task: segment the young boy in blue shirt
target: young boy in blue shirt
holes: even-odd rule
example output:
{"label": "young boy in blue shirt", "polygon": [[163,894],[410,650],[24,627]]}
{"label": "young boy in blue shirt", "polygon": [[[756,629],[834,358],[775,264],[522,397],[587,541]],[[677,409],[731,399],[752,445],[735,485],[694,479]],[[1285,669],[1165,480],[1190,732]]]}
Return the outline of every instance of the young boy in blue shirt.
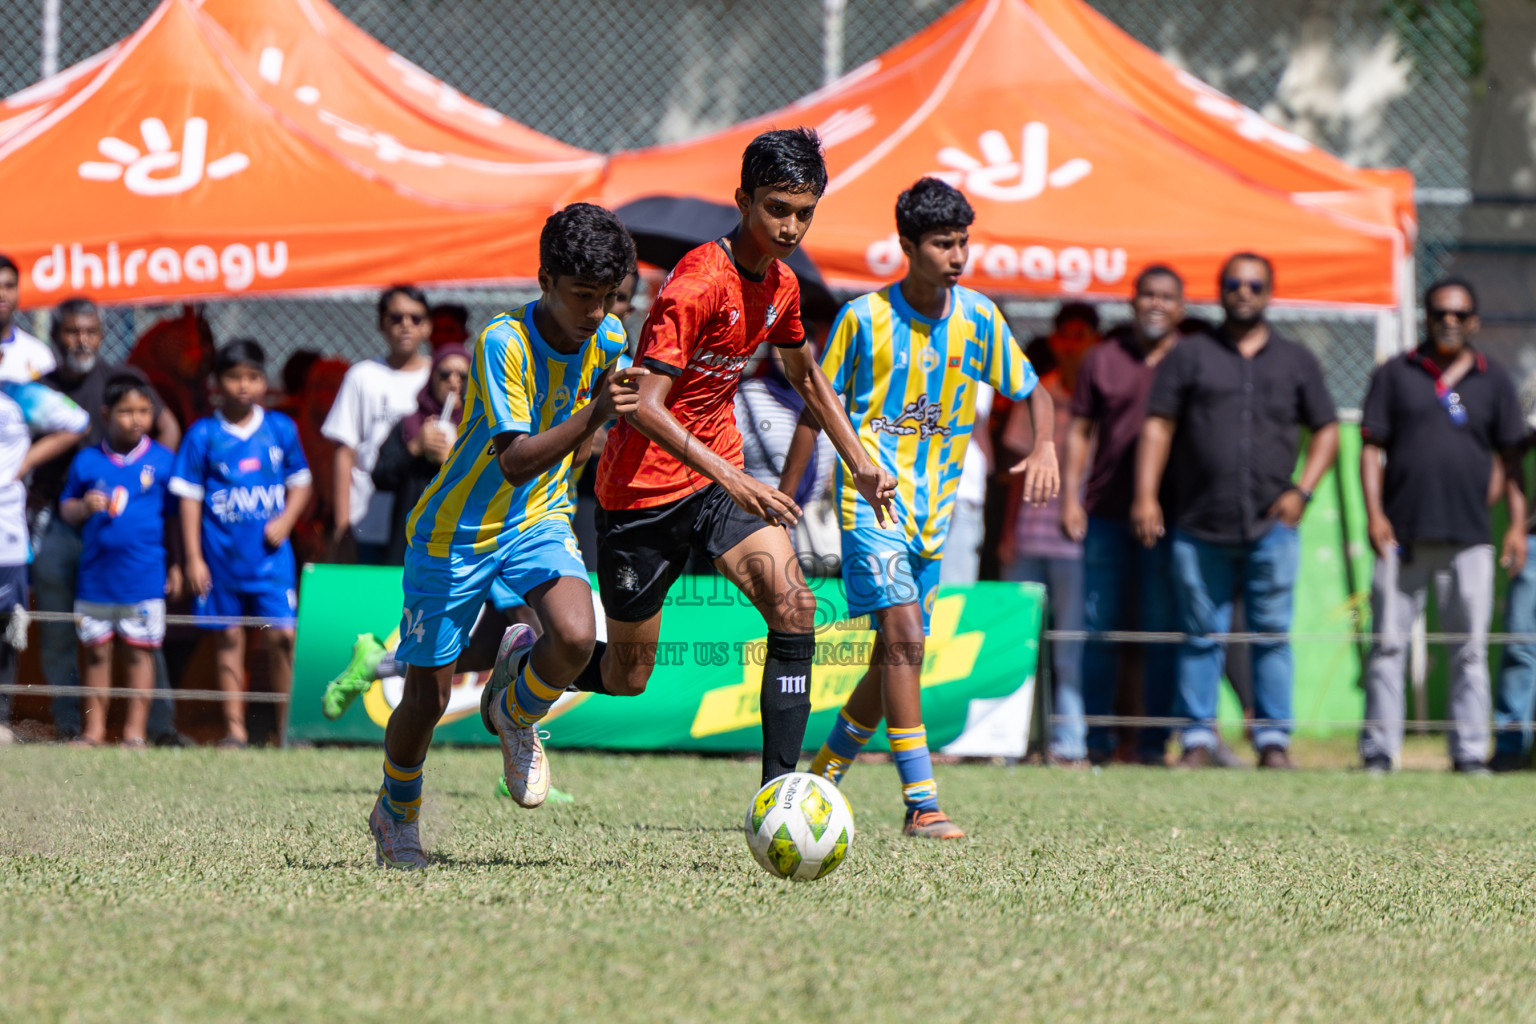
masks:
{"label": "young boy in blue shirt", "polygon": [[[261,408],[267,389],[264,350],[253,340],[239,339],[226,343],[216,354],[214,368],[222,403],[215,415],[192,424],[178,452],[169,490],[180,498],[186,581],[196,598],[196,614],[211,620],[203,628],[220,630],[217,660],[220,688],[235,696],[225,701],[226,736],[220,746],[246,745],[243,698],[245,640],[244,627],[226,622],[231,617],[257,616],[278,622],[265,631],[273,690],[286,694],[291,689],[296,601],[296,566],[288,536],[312,494],[311,477],[294,422],[286,415]],[[279,712],[279,733],[286,724],[286,708]]]}
{"label": "young boy in blue shirt", "polygon": [[[179,566],[167,568],[166,535],[167,517],[175,508],[168,489],[174,454],[147,436],[154,420],[154,402],[147,382],[133,374],[119,374],[106,381],[103,404],[107,435],[100,445],[84,449],[72,461],[61,497],[60,517],[72,526],[82,527],[82,547],[74,609],[84,660],[82,680],[88,690],[105,690],[111,686],[114,637],[124,643],[127,685],[146,694],[129,702],[122,740],[124,747],[143,748],[155,666],[152,651],[162,645],[165,629],[165,595],[181,590]],[[105,697],[87,697],[81,742],[99,746],[105,738],[108,701]]]}

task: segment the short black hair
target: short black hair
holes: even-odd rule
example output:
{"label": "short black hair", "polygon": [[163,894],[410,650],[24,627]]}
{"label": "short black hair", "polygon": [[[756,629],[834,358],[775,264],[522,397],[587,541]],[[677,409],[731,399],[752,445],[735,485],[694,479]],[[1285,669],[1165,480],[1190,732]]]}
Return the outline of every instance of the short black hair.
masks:
{"label": "short black hair", "polygon": [[895,207],[896,226],[899,235],[916,243],[929,231],[954,228],[968,228],[975,220],[974,210],[961,192],[956,188],[940,179],[924,176],[899,195]]}
{"label": "short black hair", "polygon": [[151,386],[145,378],[136,372],[123,371],[116,373],[108,379],[104,387],[103,400],[104,407],[109,410],[113,408],[128,394],[138,392],[153,406],[157,399]]}
{"label": "short black hair", "polygon": [[431,307],[429,314],[430,318],[435,319],[440,316],[449,316],[458,324],[467,330],[469,317],[469,311],[465,305],[458,303],[440,303]]}
{"label": "short black hair", "polygon": [[1089,303],[1078,301],[1065,303],[1060,307],[1053,321],[1054,327],[1058,329],[1068,322],[1080,322],[1086,324],[1090,329],[1097,331],[1101,323],[1097,309]]}
{"label": "short black hair", "polygon": [[827,186],[828,176],[820,138],[813,128],[803,127],[775,130],[760,134],[750,142],[743,153],[740,186],[749,197],[754,196],[757,189],[765,187],[791,193],[809,192],[820,198]]}
{"label": "short black hair", "polygon": [[636,267],[635,245],[628,231],[616,215],[604,207],[589,203],[573,203],[550,216],[541,230],[539,246],[540,268],[554,277],[570,276],[605,286],[618,286]]}
{"label": "short black hair", "polygon": [[12,258],[4,254],[0,254],[0,270],[8,269],[17,274],[19,280],[20,274],[17,265]]}
{"label": "short black hair", "polygon": [[1177,283],[1181,297],[1184,291],[1184,282],[1182,276],[1170,266],[1160,263],[1154,263],[1144,268],[1137,276],[1134,282],[1133,295],[1139,295],[1145,282],[1156,277],[1169,277]]}
{"label": "short black hair", "polygon": [[377,304],[377,311],[378,321],[381,326],[388,311],[388,306],[391,299],[398,295],[403,295],[419,304],[430,312],[430,305],[425,294],[419,287],[406,283],[397,283],[390,286],[382,292]]}
{"label": "short black hair", "polygon": [[1423,305],[1426,315],[1432,308],[1432,298],[1436,293],[1451,288],[1459,288],[1465,290],[1471,301],[1473,314],[1478,313],[1478,298],[1476,290],[1470,282],[1463,278],[1454,276],[1438,278],[1426,288],[1423,294]]}
{"label": "short black hair", "polygon": [[236,338],[219,347],[215,356],[213,368],[215,376],[221,376],[239,367],[249,366],[266,375],[266,355],[261,345],[251,338]]}
{"label": "short black hair", "polygon": [[100,320],[99,308],[91,299],[80,296],[72,296],[61,301],[55,309],[50,328],[50,337],[56,346],[60,344],[63,323],[66,318],[82,316],[93,316]]}
{"label": "short black hair", "polygon": [[280,372],[284,393],[290,396],[301,394],[305,390],[308,375],[314,364],[322,358],[321,353],[312,349],[302,348],[293,352],[284,363]]}
{"label": "short black hair", "polygon": [[1273,264],[1266,256],[1250,251],[1242,251],[1230,255],[1222,264],[1217,283],[1219,293],[1225,290],[1223,282],[1228,275],[1232,265],[1238,261],[1243,260],[1258,262],[1264,266],[1270,291],[1273,292],[1275,278]]}

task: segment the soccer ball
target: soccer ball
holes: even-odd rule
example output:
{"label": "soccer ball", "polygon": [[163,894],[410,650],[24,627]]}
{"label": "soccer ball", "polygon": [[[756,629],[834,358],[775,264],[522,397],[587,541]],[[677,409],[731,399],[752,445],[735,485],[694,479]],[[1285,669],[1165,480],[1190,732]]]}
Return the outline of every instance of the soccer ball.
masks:
{"label": "soccer ball", "polygon": [[756,861],[772,875],[797,881],[819,879],[830,873],[844,858],[855,833],[851,811],[845,798],[831,782],[807,773],[791,773],[772,780],[757,792],[748,809],[745,823],[746,841]]}

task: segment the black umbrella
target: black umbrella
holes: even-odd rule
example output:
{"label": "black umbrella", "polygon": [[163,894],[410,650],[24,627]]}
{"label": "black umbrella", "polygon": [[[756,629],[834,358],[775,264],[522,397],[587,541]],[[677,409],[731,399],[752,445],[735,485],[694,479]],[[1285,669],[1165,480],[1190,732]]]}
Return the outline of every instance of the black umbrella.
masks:
{"label": "black umbrella", "polygon": [[[688,252],[700,245],[726,235],[740,223],[740,215],[734,206],[692,198],[654,196],[636,200],[618,207],[615,211],[631,233],[641,260],[670,270]],[[800,282],[802,315],[807,319],[830,322],[839,305],[804,249],[797,249],[787,261]]]}

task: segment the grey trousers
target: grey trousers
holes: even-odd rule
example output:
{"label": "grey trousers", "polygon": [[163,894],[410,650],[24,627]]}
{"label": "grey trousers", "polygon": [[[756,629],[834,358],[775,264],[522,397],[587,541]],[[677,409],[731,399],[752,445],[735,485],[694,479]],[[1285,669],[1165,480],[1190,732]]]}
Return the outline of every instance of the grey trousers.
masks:
{"label": "grey trousers", "polygon": [[1450,715],[1455,724],[1447,739],[1452,761],[1485,761],[1488,755],[1491,707],[1489,674],[1486,649],[1494,594],[1494,548],[1490,545],[1459,546],[1443,543],[1414,543],[1408,562],[1393,553],[1377,561],[1373,576],[1371,599],[1374,627],[1381,637],[1372,647],[1366,673],[1366,724],[1361,731],[1360,750],[1363,757],[1386,755],[1396,762],[1401,755],[1405,712],[1405,669],[1413,624],[1426,605],[1427,590],[1433,582],[1441,631],[1471,635],[1469,641],[1444,645],[1448,661]]}

